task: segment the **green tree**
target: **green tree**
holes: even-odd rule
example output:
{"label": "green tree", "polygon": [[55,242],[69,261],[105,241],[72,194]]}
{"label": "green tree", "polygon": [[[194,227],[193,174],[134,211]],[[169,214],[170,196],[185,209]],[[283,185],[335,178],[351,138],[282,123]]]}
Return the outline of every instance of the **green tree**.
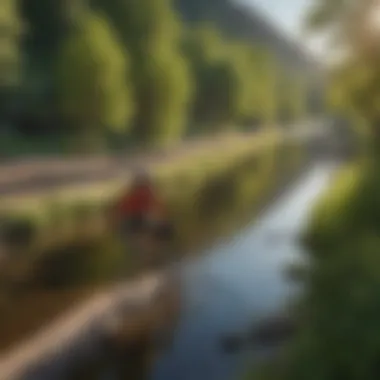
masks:
{"label": "green tree", "polygon": [[235,97],[236,99],[236,111],[237,115],[236,120],[240,125],[243,121],[246,123],[257,116],[257,104],[254,102],[257,101],[255,94],[256,87],[261,80],[257,75],[255,71],[255,64],[256,64],[252,50],[253,48],[249,45],[235,41],[231,45],[229,51],[229,58],[231,62],[231,66],[235,69],[236,85]]}
{"label": "green tree", "polygon": [[250,58],[250,71],[252,79],[250,83],[253,88],[253,92],[252,109],[256,118],[263,124],[270,124],[274,120],[277,107],[276,91],[277,73],[277,66],[275,61],[271,54],[262,47],[255,47],[251,49]]}
{"label": "green tree", "polygon": [[15,92],[16,87],[20,85],[21,77],[22,63],[20,49],[20,39],[23,27],[17,7],[17,3],[16,0],[3,0],[0,5],[0,28],[1,32],[0,49],[0,112],[3,116],[10,105],[10,98]]}
{"label": "green tree", "polygon": [[44,80],[47,82],[53,78],[56,58],[60,51],[62,43],[69,33],[74,29],[80,19],[87,10],[86,4],[86,0],[40,0],[36,2],[25,0],[19,0],[21,13],[27,25],[27,32],[23,40],[23,49],[27,58],[27,62],[30,75],[46,78],[50,75],[50,78]]}
{"label": "green tree", "polygon": [[58,76],[57,87],[59,91],[61,108],[66,120],[73,124],[83,138],[82,143],[93,143],[100,140],[107,129],[125,130],[132,114],[132,104],[129,86],[128,65],[128,59],[113,30],[104,18],[96,13],[90,12],[80,21],[77,31],[69,36],[64,43],[58,58]]}
{"label": "green tree", "polygon": [[184,54],[190,62],[193,77],[196,84],[196,89],[192,106],[191,117],[193,130],[212,131],[229,128],[235,123],[240,121],[250,113],[252,92],[252,84],[247,77],[249,70],[248,51],[246,46],[234,44],[230,41],[224,41],[218,31],[212,25],[203,25],[189,31],[184,38],[183,47]]}
{"label": "green tree", "polygon": [[1,30],[0,53],[0,87],[7,87],[16,85],[20,80],[20,67],[21,61],[19,45],[22,29],[22,24],[18,12],[16,0],[2,0],[0,7],[0,26]]}
{"label": "green tree", "polygon": [[380,223],[380,213],[379,142],[380,120],[378,107],[379,101],[380,57],[374,36],[367,27],[368,12],[376,2],[369,1],[332,1],[320,0],[316,5],[309,19],[312,26],[321,27],[333,26],[339,38],[334,41],[349,48],[350,56],[342,57],[341,62],[330,70],[330,103],[337,109],[352,118],[366,121],[373,149],[368,156],[372,159],[361,160],[343,170],[336,182],[320,201],[305,232],[304,241],[309,260],[305,271],[303,295],[298,304],[299,331],[294,340],[288,353],[285,367],[278,372],[261,379],[345,379],[352,380],[375,379],[379,376],[378,356],[380,345],[378,322],[380,315],[379,249],[380,241],[377,233]]}
{"label": "green tree", "polygon": [[91,3],[94,8],[103,11],[113,23],[124,46],[131,51],[133,80],[136,98],[137,111],[134,122],[133,133],[139,141],[149,144],[165,144],[173,142],[179,139],[185,131],[189,101],[191,96],[191,86],[187,64],[179,51],[182,26],[172,7],[171,0],[156,1],[152,0],[133,0],[129,1],[117,0],[92,0]]}
{"label": "green tree", "polygon": [[29,121],[18,126],[22,132],[34,134],[42,126],[55,125],[54,133],[66,132],[59,125],[59,113],[57,107],[57,91],[55,79],[57,57],[61,50],[64,40],[74,31],[80,20],[88,9],[86,5],[87,0],[41,0],[35,1],[19,0],[20,12],[25,23],[26,31],[22,39],[22,47],[24,62],[24,76],[23,91],[20,95],[20,104],[19,115],[24,119]]}
{"label": "green tree", "polygon": [[300,120],[305,115],[306,109],[306,87],[304,79],[296,75],[286,74],[284,73],[281,78],[278,94],[278,117],[280,121],[286,124],[290,123],[294,123]]}
{"label": "green tree", "polygon": [[330,78],[331,83],[329,97],[330,105],[354,119],[361,119],[368,128],[368,136],[374,153],[380,151],[380,112],[378,106],[378,101],[380,94],[378,85],[380,72],[380,46],[378,42],[379,32],[376,18],[378,14],[377,3],[369,0],[361,1],[339,1],[315,0],[314,8],[307,19],[307,23],[311,30],[319,32],[327,29],[335,31],[332,35],[336,46],[342,46],[348,54],[342,57],[338,64],[331,69]]}

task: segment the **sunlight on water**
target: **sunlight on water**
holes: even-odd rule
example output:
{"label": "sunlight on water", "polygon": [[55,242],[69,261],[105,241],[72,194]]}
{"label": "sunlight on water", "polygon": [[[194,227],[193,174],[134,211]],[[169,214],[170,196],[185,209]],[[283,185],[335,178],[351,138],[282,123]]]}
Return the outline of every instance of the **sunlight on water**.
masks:
{"label": "sunlight on water", "polygon": [[275,202],[272,206],[258,222],[253,222],[228,242],[214,247],[208,252],[207,256],[186,265],[184,269],[184,305],[183,316],[172,351],[159,361],[152,379],[157,380],[217,380],[229,379],[237,371],[240,358],[225,357],[218,349],[218,340],[223,334],[249,326],[256,319],[274,312],[283,306],[295,290],[285,279],[283,271],[286,265],[299,260],[301,250],[297,243],[298,234],[305,223],[311,208],[318,196],[328,184],[331,175],[335,169],[333,165],[317,165],[309,171],[293,189]]}

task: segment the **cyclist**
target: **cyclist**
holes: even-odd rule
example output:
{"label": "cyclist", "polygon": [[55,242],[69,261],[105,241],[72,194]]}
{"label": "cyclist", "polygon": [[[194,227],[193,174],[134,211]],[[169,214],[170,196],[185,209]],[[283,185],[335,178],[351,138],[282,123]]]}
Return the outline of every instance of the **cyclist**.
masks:
{"label": "cyclist", "polygon": [[114,206],[114,221],[116,221],[116,227],[125,242],[129,245],[138,250],[140,254],[145,256],[146,259],[154,260],[157,253],[163,243],[165,243],[173,237],[173,232],[172,227],[168,220],[166,209],[163,202],[158,195],[152,180],[148,173],[144,171],[138,171],[135,175],[131,185],[124,191]]}

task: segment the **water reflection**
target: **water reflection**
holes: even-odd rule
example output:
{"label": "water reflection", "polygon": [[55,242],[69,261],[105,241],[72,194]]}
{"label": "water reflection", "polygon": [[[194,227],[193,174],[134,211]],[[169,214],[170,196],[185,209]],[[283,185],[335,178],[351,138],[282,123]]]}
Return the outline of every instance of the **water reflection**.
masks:
{"label": "water reflection", "polygon": [[335,168],[334,165],[320,164],[312,168],[309,172],[291,191],[276,202],[257,223],[252,223],[228,241],[211,248],[205,257],[187,264],[183,267],[184,295],[184,309],[182,319],[172,351],[159,360],[152,376],[154,380],[217,380],[229,379],[244,367],[241,362],[245,358],[224,356],[220,351],[217,343],[223,334],[247,327],[256,319],[260,319],[282,307],[297,289],[286,281],[283,271],[285,265],[300,260],[301,249],[297,244],[297,237],[308,216],[309,211],[316,198],[327,185],[329,179]]}

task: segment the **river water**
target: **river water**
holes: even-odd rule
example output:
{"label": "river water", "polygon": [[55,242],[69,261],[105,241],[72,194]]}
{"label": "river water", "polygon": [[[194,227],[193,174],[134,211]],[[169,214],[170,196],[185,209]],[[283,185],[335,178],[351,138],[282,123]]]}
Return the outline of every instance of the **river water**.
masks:
{"label": "river water", "polygon": [[[298,289],[287,280],[283,272],[287,265],[303,259],[302,250],[298,243],[299,235],[306,223],[311,209],[321,192],[327,187],[336,167],[334,163],[320,163],[315,165],[287,192],[280,197],[263,215],[259,220],[253,221],[231,238],[209,249],[202,257],[183,266],[183,294],[184,304],[182,316],[173,347],[156,363],[151,380],[225,380],[238,379],[241,371],[245,369],[246,355],[230,356],[222,352],[219,345],[220,338],[232,332],[243,331],[259,319],[277,312],[285,306]],[[251,355],[250,360],[255,360]]]}

